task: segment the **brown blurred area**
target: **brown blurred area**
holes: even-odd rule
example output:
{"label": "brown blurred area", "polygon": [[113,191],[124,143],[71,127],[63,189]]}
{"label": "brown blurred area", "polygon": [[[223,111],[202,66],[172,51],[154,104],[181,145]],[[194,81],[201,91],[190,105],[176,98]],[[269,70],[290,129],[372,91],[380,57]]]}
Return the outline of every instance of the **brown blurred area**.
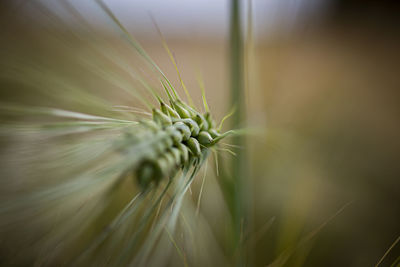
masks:
{"label": "brown blurred area", "polygon": [[[399,7],[394,1],[344,1],[332,1],[329,12],[317,25],[304,24],[289,32],[276,32],[257,39],[249,56],[247,98],[249,127],[266,127],[268,135],[248,137],[250,166],[248,179],[253,190],[249,198],[253,221],[252,233],[256,240],[250,253],[254,266],[266,266],[289,247],[299,244],[286,266],[370,266],[376,264],[400,233],[400,68]],[[228,59],[228,42],[224,39],[208,39],[201,36],[173,39],[166,38],[175,55],[183,77],[196,103],[201,104],[201,93],[196,81],[196,73],[200,70],[205,82],[209,104],[220,120],[229,108]],[[41,42],[41,34],[49,34],[15,16],[18,9],[3,8],[1,26],[7,31],[0,37],[3,57],[22,50],[30,57],[36,56],[53,67],[60,66],[59,73],[64,73],[112,98],[123,100],[125,96],[114,96],[106,90],[108,85],[88,74],[89,80],[85,80],[84,71],[73,70],[77,54],[90,49],[77,42],[66,43],[70,52],[78,51],[62,65],[55,56],[65,51],[63,47],[54,48],[55,41]],[[224,217],[212,217],[225,206],[213,203],[220,191],[210,188],[216,184],[210,184],[206,186],[202,209],[217,236],[224,228]],[[179,84],[174,69],[159,40],[146,40],[145,35],[136,37],[174,83]],[[308,242],[302,243],[301,239],[325,222],[346,204],[346,208],[331,220]],[[381,265],[389,266],[400,256],[400,245],[396,245]],[[13,95],[3,80],[0,95],[3,99],[22,99],[21,95]],[[27,94],[28,102],[47,102]],[[260,231],[270,222],[267,232]],[[110,37],[107,42],[121,42]]]}
{"label": "brown blurred area", "polygon": [[[281,251],[301,240],[301,236],[310,232],[346,203],[351,203],[318,233],[314,241],[298,249],[298,254],[289,262],[288,266],[298,266],[302,263],[306,266],[370,266],[375,264],[400,234],[400,166],[399,162],[400,142],[400,120],[399,34],[398,5],[390,1],[335,1],[329,15],[320,25],[304,25],[302,30],[275,38],[271,38],[258,46],[254,63],[257,89],[250,88],[251,108],[261,122],[264,117],[273,142],[262,150],[259,144],[255,145],[254,165],[255,211],[258,226],[276,215],[276,222],[257,247],[256,258],[264,263],[268,251]],[[381,265],[388,266],[400,256],[400,247],[395,247]]]}

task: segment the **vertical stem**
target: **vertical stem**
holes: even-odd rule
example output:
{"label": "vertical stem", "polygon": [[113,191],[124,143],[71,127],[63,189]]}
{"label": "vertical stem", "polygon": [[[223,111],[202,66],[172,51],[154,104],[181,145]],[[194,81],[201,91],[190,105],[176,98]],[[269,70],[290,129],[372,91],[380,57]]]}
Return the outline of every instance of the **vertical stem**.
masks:
{"label": "vertical stem", "polygon": [[[230,29],[230,70],[231,102],[232,106],[236,107],[236,111],[232,119],[234,130],[243,126],[245,115],[244,87],[243,70],[244,62],[243,43],[241,31],[241,21],[239,0],[231,0]],[[234,191],[233,192],[233,225],[235,248],[238,253],[237,264],[239,266],[245,265],[243,251],[241,246],[245,223],[244,187],[245,171],[246,168],[244,150],[240,150],[232,161],[231,169],[233,174]],[[233,141],[235,145],[244,146],[244,138],[241,136],[236,136]]]}

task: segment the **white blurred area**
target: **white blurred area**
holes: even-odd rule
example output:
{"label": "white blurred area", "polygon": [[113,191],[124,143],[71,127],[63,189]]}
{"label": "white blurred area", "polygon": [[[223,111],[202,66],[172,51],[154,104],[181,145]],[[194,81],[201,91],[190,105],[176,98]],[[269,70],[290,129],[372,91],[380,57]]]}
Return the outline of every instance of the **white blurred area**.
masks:
{"label": "white blurred area", "polygon": [[[195,37],[223,39],[227,38],[229,34],[229,16],[230,0],[171,0],[167,1],[159,0],[105,0],[106,5],[110,8],[126,27],[137,35],[144,35],[150,38],[157,38],[157,32],[151,18],[154,18],[167,38],[188,39]],[[281,33],[298,29],[306,24],[315,24],[316,20],[322,19],[329,8],[330,0],[241,0],[241,6],[244,28],[248,21],[249,7],[252,11],[252,26],[256,37],[263,37],[277,32]],[[97,26],[102,27],[106,22],[104,15],[95,1],[65,0],[58,1],[50,0],[41,0],[43,4],[63,18],[73,26],[80,27],[62,3],[67,2],[79,11],[84,18]]]}

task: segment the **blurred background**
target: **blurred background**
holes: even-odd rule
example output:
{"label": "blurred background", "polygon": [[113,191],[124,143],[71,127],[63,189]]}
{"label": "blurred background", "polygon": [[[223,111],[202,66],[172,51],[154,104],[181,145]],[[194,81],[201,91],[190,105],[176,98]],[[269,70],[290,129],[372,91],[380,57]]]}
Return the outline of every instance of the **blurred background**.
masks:
{"label": "blurred background", "polygon": [[[399,5],[394,1],[318,0],[254,0],[241,2],[244,38],[246,42],[246,83],[247,127],[267,128],[267,134],[248,137],[247,153],[249,163],[247,180],[250,190],[247,199],[252,245],[248,253],[252,266],[266,266],[289,249],[295,248],[285,266],[374,266],[400,234],[400,100]],[[23,84],[4,78],[18,68],[18,64],[40,64],[47,67],[55,77],[62,77],[88,88],[96,94],[131,105],[124,95],[113,95],[110,85],[95,77],[86,65],[76,62],[87,59],[95,60],[96,56],[86,41],[72,37],[75,33],[86,34],[81,19],[67,7],[73,6],[92,27],[90,31],[97,38],[92,44],[106,54],[110,46],[120,54],[130,58],[131,50],[122,44],[119,34],[97,6],[90,1],[48,1],[33,4],[29,1],[0,1],[1,51],[1,100],[52,106],[54,99],[43,97]],[[161,41],[151,17],[155,19],[175,56],[183,78],[197,104],[201,104],[201,94],[195,76],[200,73],[204,80],[209,106],[220,120],[229,109],[229,0],[208,1],[161,0],[131,1],[105,1],[173,82],[179,84],[174,68],[162,46]],[[215,177],[206,180],[201,210],[218,242],[224,250],[229,239],[226,229],[229,219],[229,213]],[[400,258],[400,248],[397,244],[382,262],[382,266],[389,266]],[[65,101],[56,105],[86,111],[84,104],[70,100],[65,92]],[[125,76],[127,71],[119,70],[110,64],[103,66]],[[40,76],[35,76],[40,88]],[[252,32],[247,31],[250,20]],[[132,58],[131,64],[140,64]]]}

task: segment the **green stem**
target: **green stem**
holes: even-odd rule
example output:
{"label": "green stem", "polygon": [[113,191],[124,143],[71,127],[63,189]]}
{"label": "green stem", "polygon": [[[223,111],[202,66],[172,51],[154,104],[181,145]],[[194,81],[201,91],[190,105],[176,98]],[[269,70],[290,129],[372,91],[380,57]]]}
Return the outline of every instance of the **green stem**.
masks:
{"label": "green stem", "polygon": [[[245,115],[244,90],[243,68],[244,64],[244,60],[243,43],[241,31],[241,22],[239,0],[231,0],[230,43],[230,67],[231,105],[236,107],[236,112],[232,115],[233,128],[236,129],[243,127]],[[245,265],[243,251],[241,245],[241,241],[245,226],[245,222],[244,189],[244,182],[246,171],[246,167],[244,151],[237,151],[237,157],[233,158],[231,167],[233,178],[234,187],[233,194],[233,227],[235,247],[239,254],[236,260],[238,266],[242,266]],[[244,146],[244,136],[238,135],[233,138],[233,144],[240,146]]]}

